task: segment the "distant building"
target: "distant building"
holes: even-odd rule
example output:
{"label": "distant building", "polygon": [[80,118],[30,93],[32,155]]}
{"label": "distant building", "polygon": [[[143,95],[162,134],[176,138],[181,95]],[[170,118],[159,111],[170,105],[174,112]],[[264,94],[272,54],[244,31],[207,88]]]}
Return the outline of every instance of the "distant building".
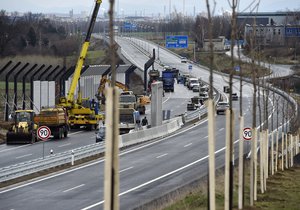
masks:
{"label": "distant building", "polygon": [[238,26],[242,26],[243,28],[246,24],[253,25],[261,25],[259,24],[266,25],[288,25],[286,24],[300,25],[300,12],[292,12],[288,11],[286,12],[261,12],[255,13],[257,12],[247,13],[238,13],[237,16],[237,22]]}
{"label": "distant building", "polygon": [[276,45],[281,46],[293,43],[299,39],[300,14],[300,12],[295,12],[287,11],[285,12],[269,12],[237,13],[237,25],[243,35],[244,32],[244,39],[249,41],[249,38],[255,34],[256,34],[255,43],[262,46],[272,46]]}
{"label": "distant building", "polygon": [[299,44],[300,40],[300,25],[248,25],[248,23],[245,27],[244,37],[249,43],[250,38],[255,36],[255,41],[256,45],[265,46],[282,46],[284,45],[293,46],[298,42]]}
{"label": "distant building", "polygon": [[[219,38],[213,39],[212,40],[213,46],[213,50],[216,51],[223,51],[225,48],[225,37],[223,36],[219,36]],[[210,40],[208,39],[204,39],[203,46],[204,51],[209,51],[210,49]]]}

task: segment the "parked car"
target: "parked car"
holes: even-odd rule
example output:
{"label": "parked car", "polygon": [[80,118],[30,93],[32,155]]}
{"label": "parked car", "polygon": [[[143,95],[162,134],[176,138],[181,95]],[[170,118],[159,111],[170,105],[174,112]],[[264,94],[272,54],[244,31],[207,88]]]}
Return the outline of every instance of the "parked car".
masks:
{"label": "parked car", "polygon": [[219,101],[216,106],[216,110],[217,116],[220,112],[221,113],[225,114],[226,111],[229,107],[229,103],[226,101]]}
{"label": "parked car", "polygon": [[187,58],[185,57],[181,57],[181,63],[187,63]]}
{"label": "parked car", "polygon": [[98,131],[96,131],[96,143],[99,142],[106,140],[105,139],[105,130],[106,130],[105,126],[100,126]]}
{"label": "parked car", "polygon": [[194,85],[192,89],[194,93],[195,92],[199,92],[200,87],[201,86],[197,84],[195,85]]}
{"label": "parked car", "polygon": [[199,98],[203,101],[207,100],[209,97],[207,92],[200,92],[199,94]]}
{"label": "parked car", "polygon": [[237,93],[232,93],[232,99],[233,101],[237,101],[238,100],[238,96]]}
{"label": "parked car", "polygon": [[198,79],[196,78],[189,78],[187,84],[188,89],[192,90],[194,86],[195,85],[199,85]]}

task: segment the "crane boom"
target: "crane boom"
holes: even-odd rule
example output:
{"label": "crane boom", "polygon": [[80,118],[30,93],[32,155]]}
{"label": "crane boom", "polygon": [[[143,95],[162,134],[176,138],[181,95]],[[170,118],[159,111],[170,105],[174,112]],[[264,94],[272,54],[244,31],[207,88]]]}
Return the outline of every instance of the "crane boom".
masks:
{"label": "crane boom", "polygon": [[73,77],[68,94],[66,103],[67,103],[68,106],[71,106],[74,101],[74,95],[79,78],[80,78],[82,67],[84,63],[88,49],[90,42],[91,35],[95,25],[96,19],[102,0],[96,0],[95,5],[93,12],[88,29],[85,39],[85,40],[82,46],[81,50],[76,66]]}

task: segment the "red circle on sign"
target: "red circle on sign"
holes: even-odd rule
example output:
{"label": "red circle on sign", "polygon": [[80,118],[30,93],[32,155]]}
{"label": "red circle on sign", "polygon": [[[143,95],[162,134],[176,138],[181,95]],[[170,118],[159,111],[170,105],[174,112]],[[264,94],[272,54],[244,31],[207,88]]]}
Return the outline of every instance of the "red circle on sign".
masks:
{"label": "red circle on sign", "polygon": [[46,140],[50,137],[51,133],[51,131],[49,127],[45,126],[40,126],[37,131],[38,138],[42,140]]}
{"label": "red circle on sign", "polygon": [[252,129],[250,128],[244,128],[243,131],[243,136],[244,140],[251,140],[252,138]]}

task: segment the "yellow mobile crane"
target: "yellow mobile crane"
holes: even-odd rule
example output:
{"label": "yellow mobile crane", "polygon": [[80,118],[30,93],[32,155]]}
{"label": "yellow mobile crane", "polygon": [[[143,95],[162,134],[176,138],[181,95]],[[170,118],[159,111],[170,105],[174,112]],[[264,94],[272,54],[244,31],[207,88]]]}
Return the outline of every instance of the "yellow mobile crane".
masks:
{"label": "yellow mobile crane", "polygon": [[[67,97],[61,97],[59,102],[59,106],[65,107],[68,111],[69,121],[71,128],[79,128],[80,126],[84,126],[89,130],[98,126],[99,120],[103,120],[104,116],[98,113],[98,107],[97,103],[93,99],[90,103],[87,99],[83,100],[79,91],[77,100],[74,99],[74,95],[78,81],[80,77],[82,68],[86,57],[87,52],[90,42],[91,35],[96,21],[96,19],[102,0],[96,0],[93,12],[85,39],[84,43],[83,43],[79,57],[77,61],[76,67],[74,72],[73,77]],[[86,100],[90,104],[84,103]]]}

